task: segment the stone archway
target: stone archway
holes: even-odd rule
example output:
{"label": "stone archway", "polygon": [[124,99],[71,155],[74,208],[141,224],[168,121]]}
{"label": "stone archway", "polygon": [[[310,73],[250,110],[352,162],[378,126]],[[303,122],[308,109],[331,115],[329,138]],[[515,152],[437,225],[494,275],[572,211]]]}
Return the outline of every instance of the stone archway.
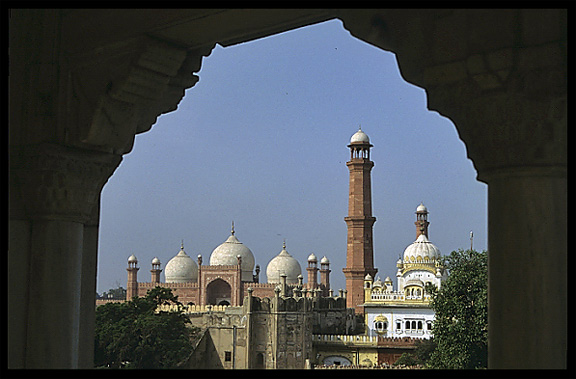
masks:
{"label": "stone archway", "polygon": [[[355,37],[397,55],[403,78],[427,90],[429,107],[453,120],[482,181],[488,183],[489,245],[489,367],[494,368],[566,368],[567,361],[567,11],[562,9],[506,10],[351,10],[238,10],[12,10],[10,14],[10,134],[8,287],[8,366],[12,368],[83,368],[92,366],[94,306],[100,191],[121,160],[122,155],[130,152],[135,134],[148,131],[160,114],[175,110],[186,89],[194,85],[201,61],[216,43],[227,46],[337,17]],[[563,289],[559,296],[549,296],[551,290]]]}
{"label": "stone archway", "polygon": [[265,363],[264,353],[262,352],[258,352],[256,353],[255,362],[255,369],[262,369],[266,368]]}
{"label": "stone archway", "polygon": [[222,279],[218,278],[209,283],[206,288],[206,304],[211,305],[231,305],[232,291],[230,284]]}

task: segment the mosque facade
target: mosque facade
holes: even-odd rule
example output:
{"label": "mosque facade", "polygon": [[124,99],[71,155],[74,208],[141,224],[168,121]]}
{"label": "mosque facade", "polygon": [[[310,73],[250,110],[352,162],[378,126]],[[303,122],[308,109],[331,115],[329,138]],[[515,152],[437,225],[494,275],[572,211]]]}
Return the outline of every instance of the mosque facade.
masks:
{"label": "mosque facade", "polygon": [[[260,266],[255,264],[255,259],[251,250],[237,239],[233,225],[231,235],[211,252],[208,265],[203,264],[202,256],[198,255],[196,262],[185,251],[182,243],[180,251],[165,265],[165,282],[160,282],[161,264],[157,257],[152,259],[150,282],[138,282],[138,259],[133,255],[128,258],[127,301],[135,296],[144,296],[148,290],[158,286],[172,289],[184,305],[210,305],[241,306],[250,288],[254,297],[273,297],[275,288],[280,285],[284,276],[288,287],[299,287],[305,294],[327,296],[330,291],[329,283],[330,267],[329,259],[325,256],[320,260],[320,269],[316,257],[312,252],[307,261],[307,280],[305,284],[300,263],[287,251],[285,241],[281,252],[270,260],[266,269],[266,282],[260,282]],[[320,283],[317,279],[320,270]]]}

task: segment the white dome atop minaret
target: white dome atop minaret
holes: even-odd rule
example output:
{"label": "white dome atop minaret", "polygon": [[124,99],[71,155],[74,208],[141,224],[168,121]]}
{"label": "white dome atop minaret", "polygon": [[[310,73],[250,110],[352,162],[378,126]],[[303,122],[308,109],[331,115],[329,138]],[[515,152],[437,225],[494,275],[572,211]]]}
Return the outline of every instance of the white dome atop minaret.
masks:
{"label": "white dome atop minaret", "polygon": [[416,212],[420,213],[423,212],[428,212],[426,206],[421,202],[419,206],[417,207]]}
{"label": "white dome atop minaret", "polygon": [[350,142],[352,144],[360,144],[358,143],[366,144],[370,143],[370,141],[368,135],[361,130],[360,126],[359,129],[354,135],[352,135]]}

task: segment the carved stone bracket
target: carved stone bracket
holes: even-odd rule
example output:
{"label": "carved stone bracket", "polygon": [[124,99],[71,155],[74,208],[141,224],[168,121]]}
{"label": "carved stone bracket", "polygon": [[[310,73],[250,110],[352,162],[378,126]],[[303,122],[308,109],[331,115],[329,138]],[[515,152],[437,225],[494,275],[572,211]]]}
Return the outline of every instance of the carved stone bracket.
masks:
{"label": "carved stone bracket", "polygon": [[12,168],[16,173],[16,177],[27,215],[34,219],[62,220],[80,222],[87,222],[92,216],[102,188],[121,161],[121,156],[117,155],[75,149],[56,145],[45,144],[26,149],[19,155],[18,164],[13,164]]}
{"label": "carved stone bracket", "polygon": [[195,85],[200,78],[192,73],[200,70],[202,58],[210,53],[213,46],[192,51],[161,41],[149,38],[141,45],[140,52],[123,74],[113,79],[101,78],[109,83],[105,92],[99,96],[91,120],[80,136],[80,141],[84,144],[107,147],[107,150],[119,154],[128,153],[132,148],[135,135],[149,130],[156,121],[159,115],[175,110],[183,97],[186,89]]}
{"label": "carved stone bracket", "polygon": [[364,10],[341,11],[346,28],[356,37],[397,54],[400,69],[405,80],[426,89],[429,109],[437,111],[454,121],[461,139],[466,143],[468,154],[479,173],[479,179],[484,181],[488,172],[525,166],[548,167],[565,168],[567,163],[567,88],[566,13],[561,10],[547,10],[539,13],[528,10],[507,10],[502,12],[467,10],[444,10],[413,12],[401,10],[382,10],[375,12]]}

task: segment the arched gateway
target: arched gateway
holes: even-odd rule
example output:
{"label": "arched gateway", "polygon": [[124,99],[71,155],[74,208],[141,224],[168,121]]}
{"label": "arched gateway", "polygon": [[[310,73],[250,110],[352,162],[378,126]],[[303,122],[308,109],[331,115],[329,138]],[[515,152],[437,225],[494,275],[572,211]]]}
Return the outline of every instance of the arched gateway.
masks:
{"label": "arched gateway", "polygon": [[231,305],[231,288],[230,284],[225,281],[221,279],[216,279],[209,283],[206,289],[207,295],[207,304],[214,305]]}

